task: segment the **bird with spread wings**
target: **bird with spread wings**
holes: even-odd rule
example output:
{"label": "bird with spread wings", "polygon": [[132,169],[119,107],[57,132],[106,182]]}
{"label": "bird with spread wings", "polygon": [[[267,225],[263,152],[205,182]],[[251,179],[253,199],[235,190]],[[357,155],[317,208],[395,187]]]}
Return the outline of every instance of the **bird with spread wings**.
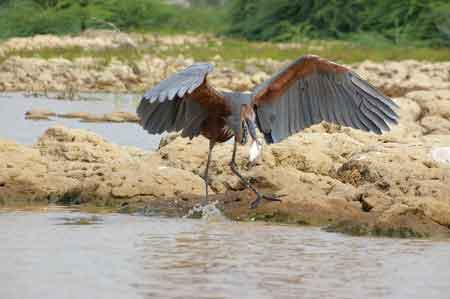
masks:
{"label": "bird with spread wings", "polygon": [[257,207],[263,199],[271,201],[281,201],[277,197],[260,194],[239,172],[235,161],[237,144],[246,144],[249,135],[252,142],[250,149],[250,162],[254,161],[260,153],[261,144],[256,135],[256,127],[263,135],[267,144],[276,143],[306,128],[323,121],[378,134],[390,130],[390,124],[397,124],[398,116],[395,111],[398,107],[393,101],[348,68],[313,55],[305,55],[286,66],[273,76],[255,88],[251,93],[231,92],[220,92],[210,85],[207,77],[213,70],[213,65],[206,63],[196,63],[162,81],[144,94],[137,110],[141,126],[151,134],[160,134],[166,132],[181,132],[181,136],[192,138],[201,135],[209,139],[209,149],[204,176],[207,202],[208,196],[208,171],[214,144],[224,142],[234,137],[234,145],[230,165],[231,169],[257,197],[251,204],[251,208]]}

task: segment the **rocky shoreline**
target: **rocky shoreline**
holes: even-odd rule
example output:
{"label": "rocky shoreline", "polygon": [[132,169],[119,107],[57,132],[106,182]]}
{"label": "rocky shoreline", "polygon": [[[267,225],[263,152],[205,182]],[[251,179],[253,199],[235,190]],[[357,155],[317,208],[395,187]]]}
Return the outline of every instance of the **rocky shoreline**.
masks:
{"label": "rocky shoreline", "polygon": [[[450,62],[434,63],[413,61],[374,63],[367,61],[351,67],[362,76],[394,98],[400,107],[400,124],[389,133],[379,136],[323,123],[291,137],[279,144],[264,147],[261,163],[250,169],[247,164],[247,148],[241,147],[238,152],[239,166],[258,188],[266,193],[286,195],[281,203],[265,203],[255,210],[247,209],[253,197],[227,167],[231,154],[231,144],[220,145],[214,149],[210,172],[211,200],[231,219],[248,221],[259,220],[293,224],[325,226],[327,230],[359,235],[406,237],[450,237],[450,132]],[[164,138],[158,151],[148,152],[141,149],[116,145],[91,132],[55,126],[47,130],[32,147],[0,139],[0,206],[7,207],[19,204],[62,204],[150,215],[184,216],[203,199],[204,182],[201,177],[205,165],[208,146],[206,139],[198,138],[191,141],[170,134]],[[60,92],[70,97],[79,91],[140,92],[178,69],[193,63],[192,59],[146,55],[141,61],[126,62],[113,58],[107,64],[91,56],[70,60],[59,58],[48,59],[32,57],[9,56],[0,63],[0,91]],[[140,35],[115,35],[110,41],[95,33],[77,37],[38,36],[31,39],[17,39],[0,44],[0,54],[51,47],[73,46],[94,49],[130,47],[134,49],[156,44],[160,47],[179,46],[199,42],[183,37],[169,39],[144,37]],[[269,60],[259,61],[250,58],[239,68],[216,59],[217,72],[210,78],[218,88],[244,90],[250,89],[286,62]],[[85,121],[136,122],[136,115],[118,112],[102,115],[75,113],[65,115],[50,111],[34,110],[24,117],[32,119],[46,119],[50,117],[74,117]]]}
{"label": "rocky shoreline", "polygon": [[[407,98],[401,100],[403,123],[387,135],[375,136],[349,129],[322,124],[311,128],[280,143],[264,147],[261,163],[250,169],[247,164],[247,148],[241,147],[238,153],[239,166],[258,188],[267,193],[286,194],[282,203],[266,203],[254,211],[247,207],[253,197],[230,171],[227,165],[231,155],[231,144],[223,144],[214,149],[210,185],[214,194],[210,199],[216,201],[227,217],[237,220],[260,220],[294,224],[326,226],[328,230],[337,231],[358,235],[383,235],[399,237],[437,237],[448,236],[450,231],[450,166],[433,159],[432,150],[450,145],[450,135],[431,134],[427,135],[411,130],[412,123],[421,111],[418,104]],[[204,182],[201,176],[206,161],[207,141],[202,138],[189,140],[174,136],[167,137],[157,152],[148,152],[135,148],[115,145],[90,132],[56,126],[47,130],[32,148],[4,140],[0,140],[0,205],[51,203],[107,208],[112,211],[139,212],[150,215],[183,216],[203,199]]]}
{"label": "rocky shoreline", "polygon": [[[221,40],[212,36],[192,35],[161,36],[153,34],[130,34],[107,31],[88,31],[79,36],[64,36],[40,35],[29,38],[13,38],[0,44],[0,91],[59,92],[63,97],[74,98],[78,92],[141,92],[178,70],[193,63],[194,59],[181,55],[170,55],[171,51],[182,47],[187,49],[197,47],[202,44],[213,44],[220,49],[222,44]],[[348,66],[390,96],[403,96],[408,92],[416,90],[450,89],[450,62],[431,63],[424,61],[405,60],[379,63],[368,61]],[[271,59],[248,58],[242,61],[226,61],[218,55],[211,59],[217,68],[210,78],[216,88],[232,90],[250,90],[290,61],[279,61]],[[281,49],[289,48],[301,50],[304,45],[298,44],[278,44],[277,47]],[[57,56],[58,51],[74,51],[73,57],[69,59]],[[42,50],[45,57],[45,51],[52,51],[53,55],[48,59],[35,54]],[[314,52],[315,47],[309,47],[308,51]],[[147,52],[150,48],[152,53]]]}

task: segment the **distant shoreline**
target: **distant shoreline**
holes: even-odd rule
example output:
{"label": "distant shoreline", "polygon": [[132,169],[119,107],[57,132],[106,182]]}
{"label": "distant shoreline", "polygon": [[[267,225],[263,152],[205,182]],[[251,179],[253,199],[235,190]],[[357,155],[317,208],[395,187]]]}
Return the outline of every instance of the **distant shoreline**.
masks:
{"label": "distant shoreline", "polygon": [[[27,38],[15,38],[0,43],[0,91],[26,91],[32,93],[40,93],[57,92],[65,98],[72,98],[81,92],[141,93],[173,73],[197,61],[210,61],[217,67],[210,79],[216,87],[228,90],[249,90],[266,79],[284,64],[306,53],[314,53],[328,59],[340,62],[363,61],[349,65],[390,96],[400,96],[412,90],[428,90],[434,88],[449,88],[450,84],[447,73],[450,68],[450,51],[444,54],[441,50],[421,49],[399,53],[403,49],[391,49],[389,53],[382,50],[370,50],[351,46],[342,42],[323,42],[318,41],[304,44],[286,44],[256,43],[227,39],[222,39],[209,35],[166,35],[127,33],[108,31],[89,31],[77,36],[60,36],[44,35]],[[428,57],[435,62],[419,61],[422,57]],[[434,55],[427,56],[427,50],[434,51]],[[399,57],[405,57],[400,61],[391,60]],[[368,61],[369,58],[374,58],[377,62]],[[383,56],[390,59],[384,61]]]}

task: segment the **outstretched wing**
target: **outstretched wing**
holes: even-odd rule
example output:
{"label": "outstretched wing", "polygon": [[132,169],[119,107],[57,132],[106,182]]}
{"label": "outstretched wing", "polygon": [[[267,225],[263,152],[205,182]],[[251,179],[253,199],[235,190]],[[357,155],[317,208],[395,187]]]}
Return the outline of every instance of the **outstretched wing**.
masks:
{"label": "outstretched wing", "polygon": [[182,131],[182,136],[192,138],[200,134],[202,122],[208,117],[208,113],[213,107],[218,111],[226,111],[227,107],[223,97],[220,93],[212,88],[207,81],[207,76],[213,69],[212,64],[202,63],[198,63],[192,65],[185,69],[164,80],[145,93],[137,109],[137,113],[140,119],[140,123],[144,129],[153,134],[160,134],[164,132]]}
{"label": "outstretched wing", "polygon": [[390,123],[397,124],[398,116],[394,110],[397,106],[391,99],[385,96],[378,90],[349,69],[338,64],[323,59],[317,56],[309,55],[300,58],[280,71],[274,76],[255,88],[252,100],[256,110],[258,125],[268,141],[277,142],[310,126],[324,121],[380,134],[384,131],[388,131]]}

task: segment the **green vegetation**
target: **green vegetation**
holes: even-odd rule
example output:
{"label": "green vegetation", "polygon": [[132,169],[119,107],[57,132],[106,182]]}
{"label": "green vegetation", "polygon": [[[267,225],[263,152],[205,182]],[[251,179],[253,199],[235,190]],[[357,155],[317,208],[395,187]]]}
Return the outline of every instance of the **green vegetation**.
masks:
{"label": "green vegetation", "polygon": [[[162,56],[184,55],[199,60],[209,60],[217,55],[226,61],[234,60],[241,61],[247,58],[272,58],[278,60],[293,59],[304,53],[312,53],[345,63],[351,63],[369,59],[376,61],[410,59],[441,61],[450,59],[450,5],[447,0],[307,0],[191,0],[192,8],[175,7],[161,0],[0,0],[0,39],[18,36],[29,36],[37,34],[76,34],[87,29],[108,29],[138,32],[156,32],[165,34],[180,33],[211,33],[232,38],[224,38],[223,44],[191,45],[187,48],[171,47],[167,50],[149,49],[111,49],[93,53],[79,48],[43,49],[37,52],[27,52],[7,53],[0,61],[12,55],[73,58],[90,55],[102,58],[107,62],[113,57],[129,60],[134,60],[147,53]],[[302,48],[282,48],[270,42],[292,42],[301,42]]]}
{"label": "green vegetation", "polygon": [[408,43],[423,44],[439,46],[450,46],[450,5],[448,0],[334,0],[280,0],[276,1],[268,0],[236,0],[232,2],[231,13],[231,27],[228,32],[233,35],[240,36],[253,40],[274,40],[278,41],[297,40],[306,38],[325,39],[343,39],[360,40],[365,43],[372,42],[376,44],[385,43],[393,43],[397,44]]}
{"label": "green vegetation", "polygon": [[223,10],[219,10],[210,6],[195,6],[191,8],[180,8],[167,4],[160,0],[132,0],[126,1],[116,0],[0,0],[0,38],[6,38],[16,36],[30,36],[36,34],[60,34],[79,33],[88,28],[101,29],[116,29],[132,31],[185,32],[189,31],[198,32],[218,32],[223,30],[224,18]]}
{"label": "green vegetation", "polygon": [[[185,57],[191,57],[197,61],[210,61],[219,56],[221,61],[234,63],[237,68],[245,67],[245,59],[272,59],[281,61],[294,59],[304,54],[315,54],[341,63],[356,63],[369,59],[375,61],[411,59],[433,61],[450,61],[450,51],[446,48],[412,47],[408,46],[386,47],[370,47],[360,44],[336,41],[304,41],[300,47],[285,47],[281,44],[261,42],[251,42],[244,40],[225,38],[217,42],[213,39],[205,45],[189,45],[189,47],[168,46],[163,48],[153,47],[148,47],[136,49],[128,48],[111,48],[97,51],[83,49],[79,47],[47,48],[36,50],[18,50],[9,52],[4,57],[0,56],[0,63],[11,56],[30,57],[36,57],[48,59],[60,57],[72,60],[82,57],[94,57],[100,60],[100,65],[108,65],[113,58],[129,63],[131,67],[135,61],[139,60],[146,54],[152,54],[161,57],[175,57],[181,55]],[[264,65],[259,66],[264,70]]]}
{"label": "green vegetation", "polygon": [[88,28],[99,28],[118,29],[130,31],[201,32],[227,33],[237,37],[253,40],[290,41],[309,39],[349,39],[365,43],[385,44],[390,43],[400,44],[405,43],[423,44],[437,46],[450,46],[450,4],[445,0],[299,0],[191,0],[192,8],[176,7],[160,0],[0,0],[0,38],[47,33],[60,34],[77,33]]}

